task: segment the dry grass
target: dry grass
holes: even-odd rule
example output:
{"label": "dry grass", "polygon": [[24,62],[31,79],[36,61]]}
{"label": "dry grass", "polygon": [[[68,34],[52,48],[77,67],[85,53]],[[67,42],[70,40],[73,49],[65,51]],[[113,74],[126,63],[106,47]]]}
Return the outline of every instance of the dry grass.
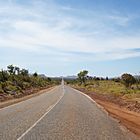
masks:
{"label": "dry grass", "polygon": [[122,83],[109,80],[100,81],[96,81],[93,80],[89,81],[85,84],[87,85],[79,85],[77,84],[73,86],[78,87],[88,90],[86,91],[92,91],[96,93],[103,94],[109,94],[117,97],[117,96],[127,100],[132,100],[140,102],[140,89],[137,88],[136,85],[132,85],[132,88],[131,89],[127,89]]}

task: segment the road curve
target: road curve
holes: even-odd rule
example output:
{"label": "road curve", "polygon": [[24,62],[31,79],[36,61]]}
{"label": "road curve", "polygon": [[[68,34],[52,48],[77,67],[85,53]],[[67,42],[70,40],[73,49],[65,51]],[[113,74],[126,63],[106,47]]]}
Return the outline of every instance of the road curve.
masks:
{"label": "road curve", "polygon": [[0,140],[139,140],[136,136],[119,125],[119,123],[110,117],[103,111],[93,102],[79,92],[68,86],[61,85],[50,91],[41,95],[11,106],[1,109],[0,110]]}

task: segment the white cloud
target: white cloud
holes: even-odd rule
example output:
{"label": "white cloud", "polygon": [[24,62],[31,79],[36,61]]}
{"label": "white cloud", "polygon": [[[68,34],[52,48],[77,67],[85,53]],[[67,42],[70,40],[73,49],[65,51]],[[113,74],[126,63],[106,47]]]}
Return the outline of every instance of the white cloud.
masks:
{"label": "white cloud", "polygon": [[[42,53],[51,51],[50,50],[52,47],[52,51],[59,50],[65,52],[76,52],[96,54],[94,57],[95,60],[114,59],[121,59],[131,57],[140,56],[140,53],[132,51],[127,52],[126,50],[132,50],[136,48],[140,48],[140,36],[136,36],[138,37],[123,35],[125,36],[118,36],[114,37],[113,33],[107,34],[110,29],[106,24],[102,23],[102,20],[106,20],[110,19],[112,24],[112,22],[117,23],[124,26],[130,22],[131,18],[127,17],[125,18],[123,17],[110,15],[106,16],[102,19],[102,17],[98,18],[97,19],[97,15],[94,20],[89,18],[86,20],[82,17],[77,17],[72,14],[66,14],[65,10],[70,12],[71,8],[67,7],[60,7],[49,2],[46,8],[41,9],[39,8],[44,7],[42,2],[39,7],[34,1],[34,6],[27,7],[27,9],[16,4],[13,4],[13,7],[4,8],[0,9],[0,15],[6,15],[5,17],[1,17],[1,23],[4,27],[6,21],[6,27],[10,30],[0,35],[0,43],[2,47],[12,47],[29,51],[34,51]],[[86,60],[86,58],[81,55],[82,58]],[[102,34],[105,36],[100,37],[100,34]],[[90,59],[93,57],[91,56],[88,58]],[[102,28],[108,28],[105,30]],[[109,54],[106,53],[109,52]]]}
{"label": "white cloud", "polygon": [[108,18],[114,22],[116,24],[123,26],[127,26],[132,19],[130,18],[132,17],[125,16],[111,15],[109,15]]}

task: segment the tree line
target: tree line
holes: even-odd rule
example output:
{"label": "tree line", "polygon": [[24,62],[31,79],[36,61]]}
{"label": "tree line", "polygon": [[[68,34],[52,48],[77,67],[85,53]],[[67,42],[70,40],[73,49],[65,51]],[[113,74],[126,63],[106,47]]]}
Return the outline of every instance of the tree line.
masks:
{"label": "tree line", "polygon": [[8,65],[6,70],[0,70],[0,93],[14,94],[23,93],[27,90],[35,88],[44,88],[51,85],[55,84],[59,84],[60,82],[60,81],[53,79],[52,79],[48,77],[42,77],[35,72],[36,73],[30,74],[29,71],[27,69],[21,68],[17,66],[12,65]]}
{"label": "tree line", "polygon": [[120,82],[127,88],[131,88],[132,85],[135,84],[137,85],[137,89],[138,87],[139,89],[138,84],[140,84],[140,79],[136,78],[132,75],[127,73],[122,74],[121,77],[115,78],[113,78],[109,79],[108,77],[104,78],[100,77],[102,78],[98,77],[94,76],[95,77],[89,76],[88,75],[88,71],[86,70],[82,70],[84,71],[80,71],[77,75],[77,79],[76,80],[66,81],[69,83],[74,83],[76,82],[80,84],[86,85],[86,82],[89,80],[93,80],[97,81],[102,80],[111,80],[116,82]]}

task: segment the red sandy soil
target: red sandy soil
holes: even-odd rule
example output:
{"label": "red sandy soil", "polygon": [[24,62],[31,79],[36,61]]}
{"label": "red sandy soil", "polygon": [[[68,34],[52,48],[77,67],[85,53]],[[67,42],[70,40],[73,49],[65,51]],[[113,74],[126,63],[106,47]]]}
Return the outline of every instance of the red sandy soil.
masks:
{"label": "red sandy soil", "polygon": [[110,115],[115,118],[118,119],[121,124],[122,124],[131,131],[137,135],[140,136],[140,104],[136,102],[128,102],[118,97],[113,97],[110,95],[104,95],[90,92],[83,89],[77,89],[85,93],[89,96],[100,105],[104,107],[104,108],[109,114]]}
{"label": "red sandy soil", "polygon": [[[122,124],[125,126],[134,133],[140,136],[140,104],[136,102],[128,102],[118,97],[114,97],[110,95],[104,95],[90,92],[83,89],[78,88],[78,90],[79,90],[85,93],[89,96],[99,104],[104,107],[105,110],[113,117],[119,120],[121,124]],[[52,87],[48,87],[45,89],[41,89],[43,90],[38,89],[31,91],[26,91],[26,94],[22,95],[21,95],[17,97],[6,98],[0,102],[0,108],[1,108],[20,102],[26,100],[35,96],[37,96],[43,93],[52,89]]]}

